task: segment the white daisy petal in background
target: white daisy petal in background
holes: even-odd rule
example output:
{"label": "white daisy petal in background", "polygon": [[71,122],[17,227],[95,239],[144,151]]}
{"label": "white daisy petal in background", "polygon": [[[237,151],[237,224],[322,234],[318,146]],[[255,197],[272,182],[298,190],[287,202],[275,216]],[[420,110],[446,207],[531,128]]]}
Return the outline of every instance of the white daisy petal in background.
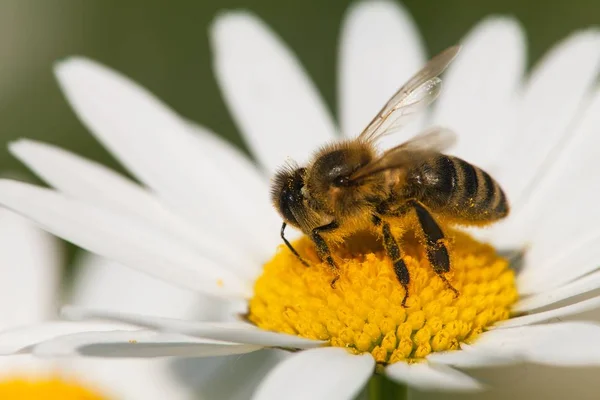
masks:
{"label": "white daisy petal in background", "polygon": [[[356,2],[350,7],[341,27],[338,73],[338,104],[341,130],[345,137],[355,137],[361,132],[400,86],[422,67],[426,60],[425,48],[416,25],[408,13],[398,5],[387,1]],[[402,131],[400,139],[395,135],[387,141],[394,140],[396,144],[404,138],[408,138],[422,127],[422,118]],[[384,142],[381,147],[386,147]]]}
{"label": "white daisy petal in background", "polygon": [[[5,296],[0,303],[1,311],[0,329],[5,330],[20,326],[30,325],[53,317],[58,306],[56,295],[60,284],[60,270],[61,256],[56,245],[56,240],[44,232],[34,227],[29,222],[9,211],[0,208],[0,266],[2,273],[0,295]],[[9,358],[0,358],[0,376],[5,378],[13,372],[17,374],[21,371],[38,374],[45,369],[46,365],[42,363],[31,363],[31,356],[18,356]],[[15,348],[5,341],[2,347],[13,352],[20,347]],[[37,339],[45,340],[45,336]]]}
{"label": "white daisy petal in background", "polygon": [[[517,105],[517,134],[512,141],[507,142],[506,154],[512,156],[512,162],[508,165],[502,164],[495,172],[506,187],[509,194],[514,198],[513,203],[517,206],[524,202],[542,176],[543,170],[549,166],[548,162],[553,158],[570,139],[573,125],[580,116],[584,106],[586,97],[590,95],[597,77],[600,66],[600,31],[596,29],[590,30],[574,34],[560,43],[543,58],[532,71],[530,76],[522,91],[522,96]],[[536,149],[534,154],[531,149]]]}
{"label": "white daisy petal in background", "polygon": [[[60,302],[61,256],[58,242],[46,233],[33,226],[29,221],[6,210],[0,210],[0,267],[3,287],[0,292],[2,308],[0,327],[4,332],[0,334],[3,338],[0,351],[5,354],[17,352],[31,343],[51,339],[58,336],[93,330],[137,329],[120,324],[109,323],[75,324],[67,322],[45,322],[55,318],[55,312]],[[19,393],[27,399],[39,395],[19,387],[13,380],[40,382],[48,380],[55,383],[47,386],[45,395],[66,396],[61,398],[69,399],[68,391],[60,386],[60,381],[67,385],[81,386],[85,390],[110,398],[181,399],[193,399],[193,392],[177,381],[168,361],[95,360],[82,358],[75,360],[41,360],[26,354],[0,358],[0,395],[9,400]],[[103,260],[91,258],[79,264],[79,272],[74,283],[74,293],[69,297],[71,301],[80,305],[125,308],[138,312],[150,309],[184,317],[197,299],[197,295],[174,288],[160,281],[140,276],[128,278],[129,271]],[[162,297],[158,305],[153,304],[157,296]]]}
{"label": "white daisy petal in background", "polygon": [[2,331],[2,344],[0,347],[0,354],[6,355],[16,353],[20,353],[24,354],[32,350],[31,344],[42,342],[66,335],[70,335],[78,333],[92,331],[96,332],[111,331],[116,329],[133,330],[137,330],[132,325],[128,325],[115,323],[95,322],[83,325],[79,324],[74,324],[67,321],[43,321],[41,325],[38,320],[34,325],[29,324],[24,326],[12,327]]}
{"label": "white daisy petal in background", "polygon": [[[282,393],[286,393],[285,398],[290,399],[317,399],[352,398],[358,394],[373,372],[375,362],[369,355],[353,356],[344,349],[338,348],[327,348],[303,351],[278,364],[257,390],[254,397],[258,399],[274,399],[281,398]],[[342,370],[344,374],[335,373]]]}
{"label": "white daisy petal in background", "polygon": [[[207,293],[221,293],[225,296],[242,297],[250,290],[239,277],[212,262],[206,257],[190,248],[185,246],[185,242],[176,240],[158,229],[153,229],[153,225],[131,218],[127,215],[79,201],[57,192],[50,190],[39,191],[39,187],[8,180],[1,180],[0,186],[3,186],[1,196],[16,196],[24,206],[30,205],[34,208],[40,207],[38,217],[40,223],[54,234],[67,238],[86,250],[107,256],[126,265],[141,268],[149,274],[173,281],[184,287],[194,290],[202,290]],[[152,252],[145,251],[145,246],[153,248]],[[51,209],[52,213],[45,212]]]}
{"label": "white daisy petal in background", "polygon": [[[214,21],[211,31],[216,77],[234,118],[249,146],[269,173],[280,167],[282,162],[289,158],[298,161],[304,161],[309,154],[319,146],[335,138],[335,128],[328,111],[318,92],[294,56],[279,39],[263,22],[244,12],[225,13]],[[264,132],[271,132],[270,140],[264,140]]]}
{"label": "white daisy petal in background", "polygon": [[[532,261],[531,265],[520,277],[525,291],[529,293],[557,287],[597,269],[597,247],[593,245],[600,233],[591,222],[597,217],[598,213],[594,199],[600,191],[600,184],[589,167],[596,158],[594,150],[598,145],[597,127],[600,120],[600,91],[597,91],[586,100],[583,110],[571,128],[570,142],[562,147],[562,151],[547,168],[547,173],[540,181],[538,188],[518,212],[525,222],[509,224],[506,229],[512,226],[517,227],[518,237],[524,232],[530,237],[539,237],[544,239],[544,245],[532,249],[528,256]],[[530,276],[540,270],[544,270],[544,278],[533,286],[533,282],[527,282]],[[575,239],[571,245],[558,247],[560,243],[571,239]],[[553,236],[543,234],[557,225],[561,229],[553,229]],[[561,268],[565,263],[575,263],[569,268]],[[578,197],[572,197],[570,193],[577,193]],[[554,201],[548,202],[548,197]],[[585,213],[578,212],[586,209]]]}
{"label": "white daisy petal in background", "polygon": [[98,311],[77,307],[67,307],[63,308],[62,314],[69,319],[73,320],[90,318],[116,320],[127,323],[170,332],[176,332],[216,340],[222,340],[275,347],[308,349],[318,347],[325,342],[303,338],[293,335],[271,332],[258,329],[253,325],[243,322],[223,322],[217,323],[188,321],[177,319],[124,313],[120,310],[116,312]]}
{"label": "white daisy petal in background", "polygon": [[386,373],[388,377],[395,380],[417,388],[432,391],[456,391],[463,392],[480,391],[483,389],[483,385],[473,378],[452,368],[441,365],[430,365],[422,363],[414,365],[400,362],[388,367]]}
{"label": "white daisy petal in background", "polygon": [[241,345],[233,343],[221,342],[203,339],[197,339],[175,334],[158,333],[154,331],[141,331],[111,330],[113,331],[84,332],[61,336],[34,347],[32,354],[44,357],[60,357],[78,355],[108,357],[113,353],[115,357],[134,358],[151,358],[172,356],[183,357],[209,357],[248,353],[260,349],[260,346],[252,345]]}
{"label": "white daisy petal in background", "polygon": [[[330,271],[303,267],[284,250],[275,251],[278,229],[266,192],[268,175],[291,156],[302,162],[318,144],[334,138],[336,130],[317,92],[290,50],[260,20],[246,12],[220,14],[211,28],[215,73],[236,122],[267,175],[262,176],[242,155],[179,116],[129,79],[89,60],[74,58],[57,65],[57,78],[76,114],[136,178],[152,190],[141,188],[90,162],[42,144],[22,142],[12,146],[12,151],[57,190],[50,190],[8,180],[0,181],[0,203],[29,217],[61,237],[105,257],[205,295],[247,303],[249,321],[271,318],[271,332],[243,321],[207,322],[171,313],[164,308],[141,310],[90,303],[64,309],[67,318],[79,320],[109,320],[146,328],[136,332],[79,332],[27,343],[20,351],[46,355],[80,355],[96,357],[143,356],[181,355],[187,348],[193,356],[248,353],[260,360],[260,348],[279,347],[296,351],[275,367],[259,385],[246,381],[259,399],[280,398],[284,389],[301,396],[352,398],[376,369],[390,378],[423,391],[480,391],[494,385],[476,378],[478,368],[527,362],[558,366],[599,366],[600,357],[585,348],[598,345],[598,323],[559,321],[600,307],[599,297],[567,304],[557,303],[600,288],[600,281],[594,275],[600,256],[593,243],[600,233],[591,222],[598,219],[594,213],[575,220],[575,211],[593,206],[599,174],[592,168],[600,96],[593,85],[600,68],[600,35],[595,29],[575,34],[558,45],[525,77],[524,35],[518,23],[508,18],[488,18],[475,27],[463,41],[463,50],[444,78],[447,87],[427,124],[447,124],[460,135],[456,154],[489,168],[515,202],[511,220],[483,232],[498,249],[507,245],[526,250],[521,274],[516,279],[501,259],[484,265],[477,264],[490,249],[463,238],[454,250],[453,272],[467,280],[459,298],[434,282],[409,296],[406,309],[400,307],[399,283],[382,283],[381,275],[367,275],[390,267],[373,256],[361,261],[366,268],[354,268],[336,290],[330,287]],[[406,11],[388,2],[364,2],[353,6],[343,24],[340,57],[340,124],[345,135],[357,134],[369,117],[402,82],[394,82],[394,70],[405,79],[423,63],[422,44]],[[227,196],[217,197],[226,164],[245,171],[246,206],[232,210],[229,195],[245,196],[231,184]],[[76,177],[68,166],[80,164],[91,179]],[[382,46],[375,58],[366,42]],[[136,336],[144,349],[132,350]],[[393,38],[399,34],[405,35],[400,46]],[[510,311],[526,311],[525,316],[511,315]],[[475,264],[483,269],[459,270]],[[414,280],[411,288],[429,280]],[[328,365],[336,376],[326,376]]]}
{"label": "white daisy petal in background", "polygon": [[[531,218],[542,213],[531,212],[531,200],[538,199],[543,190],[533,190],[543,183],[556,182],[551,171],[556,171],[555,161],[568,155],[570,161],[574,161],[573,155],[564,151],[571,141],[580,135],[575,133],[585,117],[586,110],[590,107],[589,103],[594,94],[594,85],[600,66],[600,57],[598,50],[600,46],[600,31],[591,29],[571,35],[560,43],[534,67],[530,79],[522,90],[523,94],[517,104],[518,112],[515,117],[518,123],[513,133],[513,140],[508,140],[498,155],[498,165],[493,167],[493,171],[506,188],[510,196],[516,198],[513,202],[513,218],[505,222],[506,228],[490,232],[490,238],[501,246],[514,246],[529,240],[533,229],[538,227]],[[511,157],[512,162],[507,165],[501,164],[502,157]],[[538,148],[540,150],[533,155],[525,149]],[[585,201],[588,196],[582,193],[581,200]],[[547,205],[553,206],[555,202],[546,202]],[[563,204],[555,206],[563,209]]]}
{"label": "white daisy petal in background", "polygon": [[481,22],[461,41],[462,47],[460,55],[450,67],[444,77],[444,86],[439,98],[434,107],[435,111],[432,117],[433,123],[453,129],[460,137],[452,152],[470,162],[488,168],[498,156],[498,146],[503,145],[514,129],[514,111],[515,103],[523,78],[526,58],[525,37],[521,27],[514,19],[492,17]]}
{"label": "white daisy petal in background", "polygon": [[[198,128],[193,128],[143,88],[132,84],[125,77],[110,69],[83,58],[74,58],[56,65],[55,72],[68,100],[74,104],[80,118],[103,144],[107,146],[131,172],[136,177],[159,195],[160,199],[179,212],[180,216],[191,221],[196,229],[200,230],[210,226],[210,234],[235,244],[238,248],[247,250],[250,254],[266,248],[273,242],[255,242],[250,234],[267,227],[256,223],[273,217],[266,207],[261,214],[258,207],[253,214],[232,209],[239,203],[235,199],[246,193],[241,190],[243,186],[232,185],[228,196],[220,196],[222,190],[209,195],[199,188],[214,187],[231,177],[211,156],[215,154],[215,145],[209,142],[205,148],[204,141],[197,137]],[[225,226],[218,216],[230,211],[245,223],[236,227]],[[252,173],[252,169],[241,168],[243,177]],[[256,240],[262,240],[269,233],[264,231],[263,235],[256,235]],[[248,226],[257,225],[256,230],[250,231]],[[139,117],[132,120],[130,112]],[[257,186],[253,190],[265,189]],[[130,110],[125,115],[122,110]],[[207,207],[197,207],[204,203]]]}
{"label": "white daisy petal in background", "polygon": [[[0,256],[2,260],[0,267],[4,269],[0,283],[0,295],[6,296],[4,301],[0,301],[0,311],[2,329],[31,324],[45,319],[56,314],[59,304],[56,295],[60,287],[61,273],[61,256],[60,249],[56,244],[56,240],[46,233],[36,228],[22,218],[4,209],[0,209]],[[22,285],[28,284],[26,291]]]}
{"label": "white daisy petal in background", "polygon": [[558,324],[549,324],[517,327],[510,329],[499,329],[492,331],[485,335],[473,346],[473,350],[483,353],[496,354],[504,357],[514,355],[524,361],[561,366],[571,366],[600,365],[600,348],[590,343],[594,343],[600,332],[600,325],[592,323],[580,322],[566,322]]}
{"label": "white daisy petal in background", "polygon": [[249,263],[247,259],[238,258],[223,245],[223,241],[215,239],[213,235],[203,234],[187,223],[181,218],[167,209],[152,195],[137,185],[105,167],[85,160],[73,154],[51,145],[28,140],[22,140],[9,145],[11,152],[18,158],[29,165],[31,169],[47,182],[72,197],[103,206],[111,207],[117,210],[134,216],[143,221],[148,221],[161,228],[174,237],[180,237],[184,240],[191,238],[196,238],[190,245],[205,253],[210,254],[221,263],[240,268],[239,272],[243,273],[243,267]]}

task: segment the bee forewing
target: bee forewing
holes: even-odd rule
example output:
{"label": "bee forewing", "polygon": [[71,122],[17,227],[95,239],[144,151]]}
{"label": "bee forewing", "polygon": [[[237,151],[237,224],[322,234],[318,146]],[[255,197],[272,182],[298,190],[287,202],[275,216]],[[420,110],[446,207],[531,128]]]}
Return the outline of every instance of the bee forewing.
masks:
{"label": "bee forewing", "polygon": [[405,168],[416,163],[423,161],[435,154],[439,153],[452,145],[456,140],[456,134],[452,131],[446,128],[440,127],[433,127],[422,132],[411,139],[397,146],[386,151],[379,157],[357,171],[351,177],[352,180],[359,180],[371,175],[390,169]]}
{"label": "bee forewing", "polygon": [[457,135],[451,130],[447,128],[438,126],[435,126],[421,132],[412,138],[397,147],[409,151],[429,151],[442,152],[452,146],[457,141]]}
{"label": "bee forewing", "polygon": [[438,97],[441,87],[441,79],[436,77],[424,83],[399,102],[395,104],[395,107],[385,114],[385,117],[381,119],[381,123],[373,126],[368,140],[377,140],[384,136],[386,136],[396,132],[413,120],[413,118],[426,108]]}
{"label": "bee forewing", "polygon": [[411,120],[413,116],[433,102],[439,94],[441,87],[441,79],[437,77],[444,71],[455,57],[459,50],[459,46],[454,46],[437,55],[433,58],[403,86],[397,91],[359,136],[359,140],[370,141],[374,141],[396,130],[405,125]]}

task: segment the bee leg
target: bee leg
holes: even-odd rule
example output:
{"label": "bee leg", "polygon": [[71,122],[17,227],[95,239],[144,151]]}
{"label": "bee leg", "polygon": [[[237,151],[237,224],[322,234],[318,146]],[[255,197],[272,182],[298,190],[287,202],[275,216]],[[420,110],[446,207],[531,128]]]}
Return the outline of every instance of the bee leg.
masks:
{"label": "bee leg", "polygon": [[[405,295],[402,301],[402,307],[406,307],[406,300],[408,297],[408,285],[410,281],[410,276],[406,265],[403,259],[398,245],[391,231],[389,223],[384,222],[382,228],[385,250],[392,261],[397,278],[405,290]],[[377,226],[381,223],[381,219],[378,217],[374,217],[374,221]]]}
{"label": "bee leg", "polygon": [[321,233],[331,231],[338,228],[337,222],[333,221],[330,223],[313,229],[310,236],[313,241],[316,245],[317,253],[320,259],[327,262],[335,273],[335,276],[331,283],[331,287],[335,289],[335,284],[339,277],[339,273],[338,268],[333,259],[329,248],[326,242],[321,235]]}
{"label": "bee leg", "polygon": [[459,293],[450,283],[443,274],[450,271],[450,260],[447,248],[443,241],[444,235],[440,227],[426,208],[416,201],[410,202],[415,209],[423,233],[425,237],[427,256],[434,270],[450,289],[451,289],[457,297]]}
{"label": "bee leg", "polygon": [[288,240],[285,238],[285,234],[284,234],[287,224],[283,221],[280,233],[282,239],[288,248],[298,259],[302,264],[308,267],[310,267],[309,266],[308,262],[303,259]]}

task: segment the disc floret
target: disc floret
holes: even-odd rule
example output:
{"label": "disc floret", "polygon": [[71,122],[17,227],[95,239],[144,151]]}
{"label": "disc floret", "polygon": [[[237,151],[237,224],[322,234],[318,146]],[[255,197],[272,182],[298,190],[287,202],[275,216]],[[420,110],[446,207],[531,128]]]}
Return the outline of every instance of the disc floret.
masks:
{"label": "disc floret", "polygon": [[384,365],[400,361],[415,362],[434,352],[459,349],[459,342],[471,342],[482,332],[498,321],[509,318],[511,305],[518,299],[514,273],[507,260],[497,255],[493,247],[480,243],[463,233],[448,229],[448,242],[451,250],[452,270],[444,276],[461,293],[458,297],[433,270],[419,241],[408,234],[403,242],[404,258],[411,276],[406,307],[401,306],[405,291],[397,280],[390,260],[374,238],[360,238],[349,241],[335,252],[339,267],[339,278],[334,288],[330,284],[334,273],[328,264],[320,262],[310,241],[303,237],[293,245],[312,262],[310,267],[305,266],[283,246],[279,248],[275,256],[265,264],[263,273],[256,282],[249,308],[248,319],[263,329],[298,335],[304,337],[328,341],[331,346],[344,347],[357,354],[370,352],[379,363]]}

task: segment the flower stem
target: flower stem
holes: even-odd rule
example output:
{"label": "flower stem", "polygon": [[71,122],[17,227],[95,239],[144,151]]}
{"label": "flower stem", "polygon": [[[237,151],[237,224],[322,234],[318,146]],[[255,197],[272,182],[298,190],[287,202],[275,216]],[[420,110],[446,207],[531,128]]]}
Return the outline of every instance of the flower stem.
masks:
{"label": "flower stem", "polygon": [[408,399],[407,395],[408,391],[406,386],[392,381],[380,374],[374,374],[369,381],[367,391],[369,400],[406,400]]}

